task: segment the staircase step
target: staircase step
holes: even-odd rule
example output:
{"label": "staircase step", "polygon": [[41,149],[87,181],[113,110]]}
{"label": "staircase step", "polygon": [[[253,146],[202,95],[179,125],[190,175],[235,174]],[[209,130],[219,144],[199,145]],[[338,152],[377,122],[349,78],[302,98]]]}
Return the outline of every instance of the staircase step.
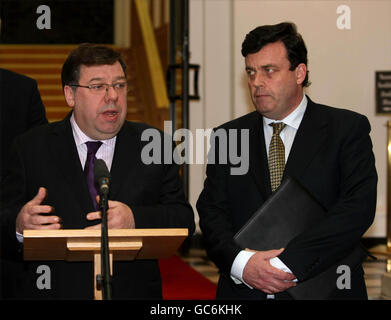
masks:
{"label": "staircase step", "polygon": [[5,57],[4,55],[0,55],[1,63],[2,64],[10,65],[19,64],[51,64],[56,65],[62,67],[62,66],[66,59],[61,58],[47,57],[38,57],[38,55],[25,56],[15,57],[14,56],[10,57]]}
{"label": "staircase step", "polygon": [[61,68],[55,67],[57,68],[29,68],[22,66],[16,66],[4,65],[0,64],[0,68],[3,68],[11,70],[15,72],[27,75],[35,79],[40,78],[45,78],[48,74],[52,79],[59,78],[60,78]]}
{"label": "staircase step", "polygon": [[47,54],[63,54],[68,55],[70,51],[77,47],[77,45],[26,45],[20,44],[22,45],[0,45],[0,52],[3,54],[19,53],[24,54],[40,54],[38,53]]}
{"label": "staircase step", "polygon": [[4,51],[0,55],[2,59],[56,59],[65,61],[68,55],[67,53],[34,53],[36,52],[30,53],[26,53],[25,51],[18,53],[20,52],[14,53],[4,53]]}

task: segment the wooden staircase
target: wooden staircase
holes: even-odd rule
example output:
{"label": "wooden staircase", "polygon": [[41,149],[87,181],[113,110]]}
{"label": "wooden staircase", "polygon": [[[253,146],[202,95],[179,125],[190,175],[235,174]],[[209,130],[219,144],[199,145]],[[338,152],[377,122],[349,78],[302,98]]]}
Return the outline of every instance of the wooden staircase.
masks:
{"label": "wooden staircase", "polygon": [[[169,119],[169,103],[164,74],[168,64],[168,21],[163,17],[169,6],[168,0],[156,1],[133,0],[131,8],[131,48],[121,48],[111,45],[115,50],[120,52],[127,67],[127,76],[130,88],[127,99],[128,110],[127,119],[133,121],[141,121],[162,129],[164,121]],[[70,52],[77,45],[61,45],[57,44],[37,45],[12,45],[0,45],[0,67],[24,74],[36,80],[47,113],[47,117],[50,122],[63,119],[71,110],[67,105],[62,91],[61,78],[61,72],[62,66]],[[159,24],[153,17],[160,17]]]}
{"label": "wooden staircase", "polygon": [[[42,100],[47,112],[47,117],[49,121],[57,121],[63,119],[71,110],[67,105],[63,94],[61,82],[61,72],[62,66],[70,51],[76,47],[76,45],[0,45],[0,67],[22,74],[29,76],[37,81]],[[128,112],[127,119],[133,121],[146,121],[145,117],[143,103],[137,93],[138,92],[135,69],[132,64],[131,53],[131,49],[113,48],[121,52],[127,65],[127,74],[130,85],[130,89],[128,95]]]}

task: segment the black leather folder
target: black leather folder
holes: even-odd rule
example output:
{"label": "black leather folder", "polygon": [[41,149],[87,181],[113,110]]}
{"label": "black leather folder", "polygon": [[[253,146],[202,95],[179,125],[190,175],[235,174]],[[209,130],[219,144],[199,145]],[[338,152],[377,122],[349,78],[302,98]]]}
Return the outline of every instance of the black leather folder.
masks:
{"label": "black leather folder", "polygon": [[[261,251],[284,248],[294,238],[304,231],[310,228],[324,219],[326,215],[325,210],[312,195],[295,180],[290,177],[286,177],[280,186],[256,212],[234,237],[235,241],[242,247]],[[295,299],[305,300],[306,299],[330,299],[337,288],[337,278],[342,275],[337,272],[337,268],[341,265],[346,265],[350,267],[351,273],[362,262],[367,255],[367,253],[359,244],[350,254],[336,264],[314,277],[300,283],[286,291]]]}

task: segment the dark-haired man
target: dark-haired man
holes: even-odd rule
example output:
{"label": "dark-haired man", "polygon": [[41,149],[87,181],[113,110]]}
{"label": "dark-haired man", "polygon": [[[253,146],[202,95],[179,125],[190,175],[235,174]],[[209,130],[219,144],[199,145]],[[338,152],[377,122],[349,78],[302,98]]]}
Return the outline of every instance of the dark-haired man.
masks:
{"label": "dark-haired man", "polygon": [[[37,128],[16,140],[10,177],[6,182],[5,199],[12,199],[5,204],[8,224],[8,241],[13,249],[15,242],[22,243],[24,229],[67,229],[100,228],[100,213],[97,206],[95,185],[89,183],[88,176],[95,159],[100,158],[106,162],[111,174],[111,180],[108,215],[108,229],[131,228],[188,228],[190,235],[194,229],[194,221],[192,209],[185,199],[176,164],[145,165],[140,157],[144,142],[140,141],[143,130],[150,127],[144,124],[125,121],[127,108],[127,87],[125,65],[117,52],[105,46],[83,44],[70,53],[62,68],[62,81],[66,102],[73,110],[64,120]],[[22,257],[12,252],[24,267],[16,273],[9,275],[7,297],[13,298],[72,299],[93,299],[94,280],[92,263],[76,262],[22,262]],[[113,298],[162,299],[160,274],[157,260],[138,260],[129,262],[115,262],[113,269]],[[50,283],[43,288],[37,284],[39,265],[47,265],[50,270]]]}
{"label": "dark-haired man", "polygon": [[[256,111],[222,125],[219,129],[232,130],[248,129],[250,133],[249,150],[241,150],[249,153],[250,169],[246,175],[230,175],[230,164],[209,164],[204,188],[197,203],[201,227],[209,255],[221,271],[217,294],[217,298],[234,299],[264,299],[268,298],[285,299],[291,298],[286,290],[301,282],[314,277],[348,255],[359,242],[362,235],[371,225],[375,214],[377,177],[369,132],[370,126],[366,117],[351,111],[334,108],[312,102],[303,92],[303,87],[308,85],[307,50],[303,40],[293,23],[280,23],[256,28],[247,34],[242,46],[250,93]],[[284,176],[290,176],[300,181],[327,210],[327,219],[296,237],[284,248],[275,248],[269,251],[251,251],[236,244],[233,239],[235,234],[278,187]],[[365,299],[367,296],[362,267],[351,270],[350,289],[339,290],[336,286],[333,299]]]}

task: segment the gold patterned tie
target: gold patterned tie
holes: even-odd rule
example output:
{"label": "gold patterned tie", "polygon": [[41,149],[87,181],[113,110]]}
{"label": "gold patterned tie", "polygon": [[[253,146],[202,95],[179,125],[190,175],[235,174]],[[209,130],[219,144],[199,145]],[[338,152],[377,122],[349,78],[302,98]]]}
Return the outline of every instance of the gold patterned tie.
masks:
{"label": "gold patterned tie", "polygon": [[270,144],[269,149],[269,167],[271,186],[272,191],[275,191],[278,187],[280,185],[284,170],[285,166],[285,150],[283,142],[280,136],[280,133],[284,128],[287,125],[279,121],[279,123],[274,123],[268,124],[273,127],[273,133]]}

